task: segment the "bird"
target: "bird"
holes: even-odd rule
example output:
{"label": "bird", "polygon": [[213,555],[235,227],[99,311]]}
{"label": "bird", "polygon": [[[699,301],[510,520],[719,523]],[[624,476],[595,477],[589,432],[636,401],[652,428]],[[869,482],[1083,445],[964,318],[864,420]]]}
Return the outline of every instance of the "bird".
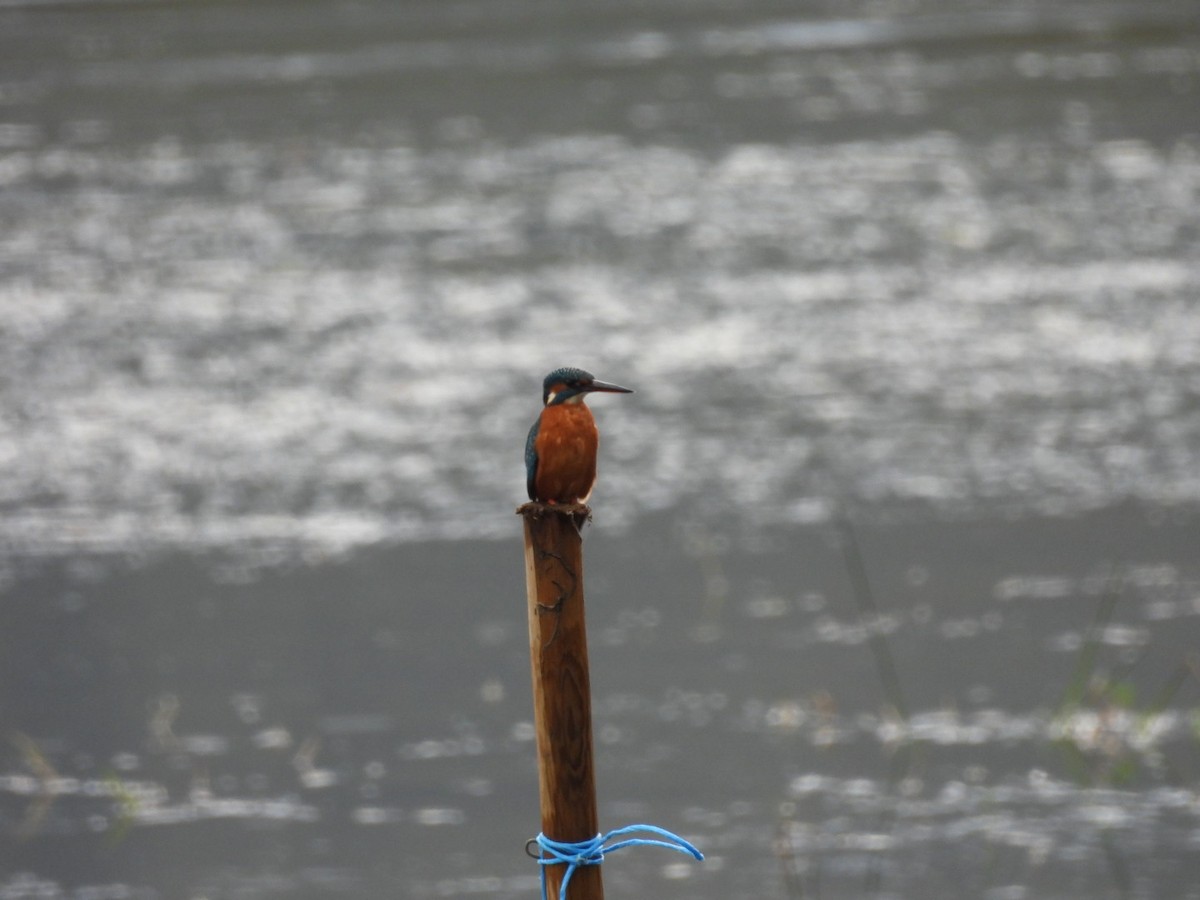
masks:
{"label": "bird", "polygon": [[631,389],[598,380],[590,373],[579,368],[563,367],[550,372],[543,381],[543,409],[528,433],[525,450],[528,495],[531,501],[549,504],[586,504],[595,485],[598,439],[598,430],[591,412],[584,401],[587,394],[596,392],[633,393]]}

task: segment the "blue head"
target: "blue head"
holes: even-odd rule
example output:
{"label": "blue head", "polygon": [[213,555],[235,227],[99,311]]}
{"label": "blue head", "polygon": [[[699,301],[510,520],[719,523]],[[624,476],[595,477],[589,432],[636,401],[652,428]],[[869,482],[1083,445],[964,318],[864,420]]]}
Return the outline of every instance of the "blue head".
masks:
{"label": "blue head", "polygon": [[559,404],[580,402],[587,393],[598,392],[632,393],[632,390],[613,384],[596,380],[592,374],[579,368],[563,367],[553,371],[546,376],[543,383],[543,402],[546,406]]}

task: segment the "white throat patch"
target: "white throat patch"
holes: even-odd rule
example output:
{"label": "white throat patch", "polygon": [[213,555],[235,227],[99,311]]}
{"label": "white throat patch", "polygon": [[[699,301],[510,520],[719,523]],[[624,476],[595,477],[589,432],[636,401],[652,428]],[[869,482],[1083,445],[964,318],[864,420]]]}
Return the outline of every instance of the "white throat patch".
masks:
{"label": "white throat patch", "polygon": [[[569,396],[561,402],[564,404],[576,404],[581,403],[584,399],[587,393],[579,393]],[[559,392],[551,391],[546,396],[544,405],[548,406],[553,403]]]}

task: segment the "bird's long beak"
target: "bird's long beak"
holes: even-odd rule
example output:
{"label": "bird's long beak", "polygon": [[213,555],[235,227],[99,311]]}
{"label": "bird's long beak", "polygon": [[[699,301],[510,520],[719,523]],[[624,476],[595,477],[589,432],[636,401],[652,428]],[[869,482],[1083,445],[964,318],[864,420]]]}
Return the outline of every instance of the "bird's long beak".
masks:
{"label": "bird's long beak", "polygon": [[632,389],[626,388],[615,384],[594,380],[583,389],[586,392],[602,392],[625,393],[634,393]]}

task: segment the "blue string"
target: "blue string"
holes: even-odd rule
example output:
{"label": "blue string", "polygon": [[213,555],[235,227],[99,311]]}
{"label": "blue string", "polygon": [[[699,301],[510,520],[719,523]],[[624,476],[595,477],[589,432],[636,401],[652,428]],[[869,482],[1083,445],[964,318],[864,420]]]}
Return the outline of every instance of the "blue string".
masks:
{"label": "blue string", "polygon": [[[567,869],[560,886],[559,900],[567,900],[568,883],[578,866],[602,864],[605,854],[630,846],[658,846],[687,854],[699,861],[704,859],[703,854],[693,845],[677,835],[656,826],[642,824],[625,826],[588,840],[577,842],[558,842],[539,834],[534,840],[544,855],[537,860],[541,868],[542,899],[547,900],[546,867],[552,865],[565,864]],[[656,834],[663,839],[629,838],[605,847],[612,838],[639,832]]]}

